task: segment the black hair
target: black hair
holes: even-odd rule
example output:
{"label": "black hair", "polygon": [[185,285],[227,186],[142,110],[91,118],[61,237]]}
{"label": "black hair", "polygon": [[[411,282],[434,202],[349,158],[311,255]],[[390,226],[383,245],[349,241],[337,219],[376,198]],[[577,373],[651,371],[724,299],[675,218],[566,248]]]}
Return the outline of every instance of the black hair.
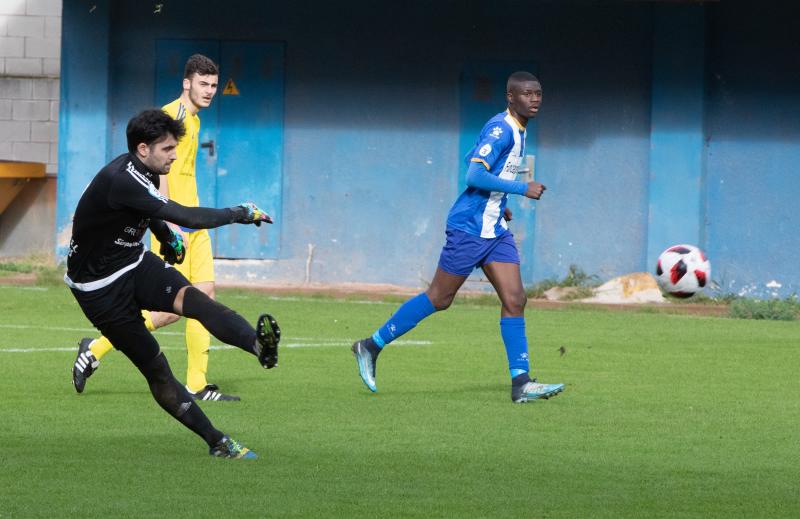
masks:
{"label": "black hair", "polygon": [[532,74],[526,71],[518,71],[511,74],[508,79],[507,84],[507,92],[512,90],[512,86],[525,82],[529,82],[533,81],[538,82],[540,81]]}
{"label": "black hair", "polygon": [[144,143],[149,146],[161,140],[170,134],[176,139],[180,139],[185,133],[185,129],[183,123],[174,119],[164,111],[159,109],[148,109],[139,113],[129,120],[126,130],[128,149],[133,155],[139,143]]}
{"label": "black hair", "polygon": [[195,54],[190,56],[185,65],[184,72],[184,79],[191,79],[193,74],[206,75],[219,75],[219,69],[215,62],[209,58],[201,54]]}

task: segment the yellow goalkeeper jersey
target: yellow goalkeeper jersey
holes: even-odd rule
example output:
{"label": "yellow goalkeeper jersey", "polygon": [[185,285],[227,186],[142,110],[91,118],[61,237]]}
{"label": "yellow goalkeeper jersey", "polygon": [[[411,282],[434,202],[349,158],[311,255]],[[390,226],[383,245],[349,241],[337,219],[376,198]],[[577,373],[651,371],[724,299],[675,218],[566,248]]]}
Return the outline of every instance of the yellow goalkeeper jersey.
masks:
{"label": "yellow goalkeeper jersey", "polygon": [[166,177],[168,182],[169,198],[182,205],[193,207],[199,206],[199,202],[195,170],[195,164],[198,147],[200,124],[200,120],[197,114],[192,115],[181,102],[180,98],[162,107],[162,109],[175,119],[183,122],[186,132],[184,136],[179,140],[176,150],[177,159],[171,165],[169,173]]}

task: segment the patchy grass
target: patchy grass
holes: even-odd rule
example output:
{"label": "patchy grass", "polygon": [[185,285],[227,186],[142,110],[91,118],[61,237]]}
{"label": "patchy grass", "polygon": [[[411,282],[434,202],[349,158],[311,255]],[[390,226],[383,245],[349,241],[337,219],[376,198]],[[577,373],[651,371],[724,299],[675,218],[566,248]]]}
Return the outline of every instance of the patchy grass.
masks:
{"label": "patchy grass", "polygon": [[[349,344],[371,333],[396,309],[396,303],[299,296],[275,296],[265,292],[220,289],[217,296],[252,322],[264,310],[276,315],[284,332],[279,370],[262,370],[253,357],[236,349],[212,350],[208,376],[225,390],[243,396],[240,403],[201,403],[213,423],[261,455],[254,463],[210,459],[203,442],[166,415],[152,400],[140,373],[117,351],[106,356],[82,395],[75,394],[68,379],[78,339],[94,333],[66,288],[0,286],[0,359],[5,392],[0,455],[3,517],[97,516],[342,517],[508,517],[511,510],[543,517],[740,517],[800,515],[799,458],[800,387],[796,383],[800,323],[592,310],[587,304],[555,311],[529,308],[526,314],[534,372],[542,381],[566,382],[567,390],[551,401],[511,405],[506,360],[497,324],[497,305],[461,304],[430,317],[380,355],[377,394],[369,393],[359,379]],[[155,333],[178,377],[183,380],[186,359],[181,323]],[[186,492],[189,475],[214,479],[199,492]],[[540,475],[521,485],[520,473]],[[770,384],[744,384],[755,377]]]}
{"label": "patchy grass", "polygon": [[731,317],[742,319],[771,320],[777,320],[788,321],[800,319],[800,303],[795,295],[784,299],[771,299],[767,300],[739,298],[733,301],[730,306],[730,313]]}

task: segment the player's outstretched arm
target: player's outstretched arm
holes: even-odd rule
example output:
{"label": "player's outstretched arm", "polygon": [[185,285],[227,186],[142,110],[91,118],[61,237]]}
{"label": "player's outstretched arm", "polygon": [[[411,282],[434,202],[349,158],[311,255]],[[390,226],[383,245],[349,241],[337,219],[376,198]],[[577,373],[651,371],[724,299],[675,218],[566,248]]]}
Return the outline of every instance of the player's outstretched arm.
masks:
{"label": "player's outstretched arm", "polygon": [[265,212],[250,202],[228,208],[187,207],[170,200],[153,214],[152,217],[174,223],[181,226],[199,229],[210,229],[233,223],[254,224],[259,225],[263,222],[272,223],[271,217]]}
{"label": "player's outstretched arm", "polygon": [[469,167],[466,178],[467,184],[470,187],[487,191],[491,191],[522,195],[526,195],[527,187],[527,183],[518,181],[503,179],[488,172],[482,164],[477,162],[472,162]]}

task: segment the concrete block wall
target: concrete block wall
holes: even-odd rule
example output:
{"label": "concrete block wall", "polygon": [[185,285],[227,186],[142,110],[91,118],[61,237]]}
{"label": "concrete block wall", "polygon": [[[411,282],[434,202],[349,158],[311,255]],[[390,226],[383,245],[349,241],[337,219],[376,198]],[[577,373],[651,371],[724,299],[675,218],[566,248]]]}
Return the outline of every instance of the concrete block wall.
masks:
{"label": "concrete block wall", "polygon": [[0,0],[0,159],[46,163],[49,175],[57,173],[59,91],[62,0]]}
{"label": "concrete block wall", "polygon": [[58,129],[62,9],[62,0],[0,0],[0,160],[14,160],[46,163],[47,178],[32,180],[0,216],[0,257],[26,256],[32,254],[51,254],[55,243],[56,174],[58,170]]}

